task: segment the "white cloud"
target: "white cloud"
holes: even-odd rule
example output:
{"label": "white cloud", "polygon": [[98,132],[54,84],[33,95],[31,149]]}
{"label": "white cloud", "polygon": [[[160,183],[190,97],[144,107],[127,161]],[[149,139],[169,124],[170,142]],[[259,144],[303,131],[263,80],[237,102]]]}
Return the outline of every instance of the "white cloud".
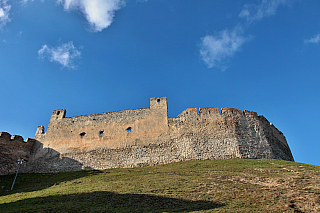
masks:
{"label": "white cloud", "polygon": [[275,14],[277,9],[280,5],[285,5],[293,1],[291,0],[262,0],[261,4],[257,5],[253,4],[245,4],[243,10],[240,12],[239,16],[240,18],[244,18],[250,23],[261,20],[263,17],[270,16]]}
{"label": "white cloud", "polygon": [[88,21],[92,27],[94,31],[98,32],[101,31],[111,25],[111,22],[112,24],[115,13],[115,11],[120,9],[121,7],[125,5],[125,0],[57,0],[58,4],[63,4],[65,10],[78,9],[83,13]]}
{"label": "white cloud", "polygon": [[320,42],[320,33],[318,34],[313,37],[309,39],[305,40],[305,43],[316,43],[316,44]]}
{"label": "white cloud", "polygon": [[[252,37],[244,38],[243,33],[242,24],[239,22],[237,27],[232,31],[226,30],[220,31],[218,35],[214,36],[208,35],[202,38],[201,39],[200,54],[203,61],[207,64],[208,68],[219,67],[225,70],[224,61],[229,58],[230,58],[238,51],[239,51],[243,43],[251,39]],[[265,17],[267,17],[276,14],[277,8],[281,5],[287,5],[296,0],[262,0],[259,5],[253,4],[244,4],[243,9],[239,14],[239,18],[244,18],[249,25],[255,21],[258,21]]]}
{"label": "white cloud", "polygon": [[235,52],[239,51],[244,42],[249,39],[242,37],[242,31],[241,27],[237,27],[231,32],[227,30],[220,31],[217,36],[208,35],[202,38],[201,39],[200,54],[203,61],[207,64],[208,68],[218,67],[224,69],[223,60],[230,58],[235,54]]}
{"label": "white cloud", "polygon": [[11,5],[7,4],[7,0],[0,0],[0,28],[4,26],[7,22],[10,22],[9,14],[10,8],[11,10]]}
{"label": "white cloud", "polygon": [[76,69],[75,65],[74,64],[74,59],[79,58],[80,58],[81,52],[75,47],[74,46],[72,41],[69,42],[61,45],[62,46],[54,47],[48,47],[47,45],[43,45],[41,49],[38,52],[39,57],[42,58],[48,57],[51,62],[57,62],[61,64],[63,68],[64,67],[71,69]]}
{"label": "white cloud", "polygon": [[[32,2],[35,0],[21,0],[20,3],[24,5],[28,4],[28,2]],[[42,2],[44,2],[44,0],[39,0]]]}
{"label": "white cloud", "polygon": [[[28,2],[33,2],[35,0],[23,0],[19,1],[23,4],[26,4]],[[39,0],[42,2],[44,2],[44,0]]]}
{"label": "white cloud", "polygon": [[21,3],[27,3],[29,1],[33,2],[35,0],[21,0]]}

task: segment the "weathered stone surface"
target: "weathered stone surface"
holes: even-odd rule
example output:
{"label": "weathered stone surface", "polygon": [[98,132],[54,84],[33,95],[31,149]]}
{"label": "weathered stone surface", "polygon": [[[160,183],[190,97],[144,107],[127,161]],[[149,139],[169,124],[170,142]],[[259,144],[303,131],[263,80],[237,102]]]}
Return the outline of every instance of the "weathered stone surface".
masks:
{"label": "weathered stone surface", "polygon": [[16,144],[19,139],[21,144],[30,144],[21,148],[8,144],[12,142],[11,135],[7,133],[0,133],[0,143],[5,144],[0,147],[0,152],[3,163],[10,166],[1,166],[2,174],[11,173],[15,168],[17,157],[11,150],[18,150],[26,155],[18,155],[27,157],[31,156],[29,161],[20,171],[25,172],[48,172],[71,171],[86,169],[98,169],[145,166],[188,160],[241,158],[272,158],[293,161],[293,157],[284,135],[264,117],[254,112],[231,108],[222,108],[220,113],[218,108],[192,108],[188,108],[175,118],[168,118],[167,101],[165,97],[150,98],[150,108],[130,110],[73,117],[66,117],[66,109],[53,111],[46,133],[43,126],[39,126],[36,132],[35,140],[27,139],[28,143],[22,142],[20,137],[15,136]]}
{"label": "weathered stone surface", "polygon": [[[16,172],[18,167],[17,160],[20,159],[29,160],[31,153],[32,148],[34,144],[35,140],[33,139],[28,138],[26,143],[23,138],[23,137],[15,135],[11,137],[12,136],[8,133],[4,132],[0,132],[0,175],[2,175],[11,174]],[[26,164],[22,164],[23,169],[25,165]]]}
{"label": "weathered stone surface", "polygon": [[166,97],[150,98],[150,108],[97,114],[65,118],[66,110],[55,110],[52,114],[46,133],[43,126],[38,127],[35,139],[39,142],[35,143],[32,160],[24,171],[29,172],[42,172],[71,171],[83,169],[98,169],[145,166],[188,160],[239,158],[273,158],[294,161],[290,149],[283,134],[277,129],[264,117],[254,112],[231,108],[222,108],[220,113],[219,108],[198,108],[188,108],[175,118],[168,118]]}

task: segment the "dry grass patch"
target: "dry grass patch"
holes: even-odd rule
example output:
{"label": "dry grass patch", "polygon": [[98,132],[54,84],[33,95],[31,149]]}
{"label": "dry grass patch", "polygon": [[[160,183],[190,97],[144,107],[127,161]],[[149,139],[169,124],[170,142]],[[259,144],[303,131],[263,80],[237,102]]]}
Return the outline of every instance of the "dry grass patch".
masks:
{"label": "dry grass patch", "polygon": [[101,171],[87,171],[47,174],[19,174],[14,191],[6,191],[10,187],[14,176],[0,176],[0,184],[6,187],[0,191],[0,212],[60,212],[76,211],[85,212],[320,212],[320,167],[286,161],[263,159],[231,159],[225,160],[190,161],[157,166],[126,169],[112,169]]}

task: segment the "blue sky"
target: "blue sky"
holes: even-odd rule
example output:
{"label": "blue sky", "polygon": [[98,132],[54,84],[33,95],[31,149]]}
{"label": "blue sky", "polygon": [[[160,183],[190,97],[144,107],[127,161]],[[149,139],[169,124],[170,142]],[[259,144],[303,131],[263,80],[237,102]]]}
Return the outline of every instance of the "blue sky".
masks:
{"label": "blue sky", "polygon": [[263,115],[285,135],[296,162],[320,165],[319,124],[320,117],[319,102],[320,83],[320,0],[144,0],[0,0],[0,72],[1,76],[0,131],[33,138],[38,125],[47,126],[53,109],[67,108],[67,117],[105,112],[149,107],[149,97],[167,96],[168,100],[169,117],[175,117],[188,107],[230,107],[254,111]]}

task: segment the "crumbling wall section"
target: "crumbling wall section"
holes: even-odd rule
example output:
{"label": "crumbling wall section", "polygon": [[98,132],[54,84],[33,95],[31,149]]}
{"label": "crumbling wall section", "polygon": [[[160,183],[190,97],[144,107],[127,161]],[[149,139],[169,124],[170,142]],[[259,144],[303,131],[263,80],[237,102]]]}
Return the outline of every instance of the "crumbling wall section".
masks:
{"label": "crumbling wall section", "polygon": [[[35,140],[28,138],[25,142],[22,136],[15,135],[11,136],[12,135],[6,132],[0,132],[0,175],[4,175],[11,174],[16,172],[18,167],[17,160],[20,159],[29,160]],[[21,169],[25,168],[25,164],[22,164]]]}
{"label": "crumbling wall section", "polygon": [[[199,114],[196,108],[190,108],[184,111],[175,118],[169,118],[169,126],[171,130],[171,134],[177,137],[187,137],[190,139],[201,139],[207,142],[215,141],[215,156],[230,156],[242,158],[270,158],[288,160],[293,161],[293,157],[284,135],[276,128],[263,116],[251,111],[224,107],[220,112],[218,108],[199,108]],[[225,144],[225,138],[232,142]]]}

